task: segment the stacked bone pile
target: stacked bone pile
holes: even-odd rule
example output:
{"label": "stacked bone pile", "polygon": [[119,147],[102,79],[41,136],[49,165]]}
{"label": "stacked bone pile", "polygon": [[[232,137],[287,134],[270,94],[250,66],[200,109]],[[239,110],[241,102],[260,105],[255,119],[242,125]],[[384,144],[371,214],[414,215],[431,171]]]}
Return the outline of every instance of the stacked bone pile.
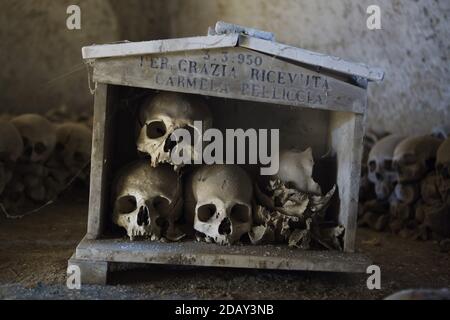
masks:
{"label": "stacked bone pile", "polygon": [[[367,157],[367,176],[362,178],[364,188],[360,206],[359,226],[367,226],[378,231],[388,229],[392,232],[406,238],[423,239],[423,240],[434,239],[440,241],[450,236],[450,138],[445,138],[432,135],[405,137],[399,135],[391,134],[384,137],[374,143]],[[369,186],[364,184],[365,179],[371,181],[374,193],[372,197]]]}
{"label": "stacked bone pile", "polygon": [[[335,188],[323,196],[319,185],[312,178],[313,162],[311,149],[304,152],[290,151],[282,153],[279,173],[266,183],[254,182],[248,172],[239,166],[230,164],[192,165],[175,164],[171,156],[181,140],[172,140],[174,130],[182,128],[193,134],[197,129],[193,121],[202,121],[204,131],[213,127],[211,112],[205,102],[198,97],[176,93],[162,92],[147,99],[139,109],[137,148],[142,158],[126,165],[116,177],[113,195],[113,222],[124,229],[131,240],[146,239],[153,241],[177,241],[188,239],[223,245],[242,243],[262,244],[287,243],[292,246],[307,249],[316,245],[323,248],[340,249],[343,228],[326,222],[325,213]],[[183,158],[196,159],[197,149],[194,142],[187,148],[183,147]],[[193,139],[199,139],[202,133],[197,132]]]}
{"label": "stacked bone pile", "polygon": [[36,209],[54,199],[73,181],[77,179],[87,186],[89,178],[89,167],[91,147],[91,129],[82,122],[71,122],[53,123],[43,116],[36,114],[25,114],[20,116],[8,117],[0,120],[0,201],[2,208],[8,216],[19,216]]}

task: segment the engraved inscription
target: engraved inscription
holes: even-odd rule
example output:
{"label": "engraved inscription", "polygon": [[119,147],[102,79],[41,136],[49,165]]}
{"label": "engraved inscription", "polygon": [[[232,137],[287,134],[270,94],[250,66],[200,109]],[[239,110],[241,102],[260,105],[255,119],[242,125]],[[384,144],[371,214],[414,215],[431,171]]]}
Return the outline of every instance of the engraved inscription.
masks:
{"label": "engraved inscription", "polygon": [[187,54],[176,54],[141,56],[139,60],[139,67],[145,73],[150,75],[152,81],[160,87],[167,87],[224,95],[230,93],[268,100],[281,101],[296,104],[308,104],[325,105],[331,91],[329,80],[320,74],[301,68],[285,68],[286,64],[279,64],[275,58],[250,51],[235,48],[228,50],[210,50],[194,52]]}
{"label": "engraved inscription", "polygon": [[173,52],[101,59],[95,60],[93,78],[96,82],[162,90],[174,91],[228,98],[272,103],[280,105],[285,105],[360,113],[364,113],[367,95],[365,89],[351,83],[347,78],[332,74],[325,70],[322,72],[281,58],[239,47],[204,50],[190,50],[182,52]]}

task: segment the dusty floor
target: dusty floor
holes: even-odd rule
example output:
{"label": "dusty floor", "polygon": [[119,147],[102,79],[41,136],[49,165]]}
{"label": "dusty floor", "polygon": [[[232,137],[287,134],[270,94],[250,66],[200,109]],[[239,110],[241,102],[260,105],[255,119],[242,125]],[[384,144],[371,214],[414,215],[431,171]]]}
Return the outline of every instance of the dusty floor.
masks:
{"label": "dusty floor", "polygon": [[440,253],[437,246],[434,242],[422,242],[407,240],[385,233],[377,233],[363,229],[358,230],[358,248],[369,254],[382,271],[382,289],[371,291],[366,288],[367,274],[347,274],[224,269],[156,266],[113,272],[110,287],[83,286],[81,291],[73,291],[66,289],[65,284],[67,260],[72,254],[78,242],[84,235],[87,218],[87,205],[84,201],[71,198],[59,201],[36,214],[17,220],[8,220],[2,215],[0,219],[0,299],[160,299],[200,299],[204,298],[227,299],[379,299],[401,289],[422,287],[431,288],[450,287],[450,253]]}

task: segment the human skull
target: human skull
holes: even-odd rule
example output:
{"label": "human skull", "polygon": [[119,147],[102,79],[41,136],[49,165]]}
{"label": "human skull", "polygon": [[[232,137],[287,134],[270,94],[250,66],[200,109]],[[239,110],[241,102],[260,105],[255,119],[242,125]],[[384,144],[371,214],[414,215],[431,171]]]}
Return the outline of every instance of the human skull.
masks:
{"label": "human skull", "polygon": [[24,150],[22,157],[24,161],[39,162],[44,162],[49,158],[53,151],[56,141],[56,131],[54,125],[45,118],[36,114],[25,114],[12,119],[11,122],[18,130],[23,140]]}
{"label": "human skull", "polygon": [[57,126],[56,131],[57,140],[55,150],[56,153],[67,169],[72,173],[77,173],[87,165],[90,162],[92,134],[90,129],[83,124],[70,122]]}
{"label": "human skull", "polygon": [[[212,118],[208,107],[205,102],[198,97],[185,94],[169,92],[162,92],[148,100],[143,104],[140,110],[140,120],[141,128],[137,143],[138,150],[151,156],[151,163],[154,167],[161,163],[173,163],[171,159],[171,152],[178,143],[171,139],[172,133],[177,129],[183,128],[188,130],[191,134],[191,142],[194,138],[193,133],[198,129],[194,127],[194,121],[202,121],[204,131],[212,126]],[[192,160],[196,155],[191,143],[190,156]],[[201,136],[201,132],[198,132],[197,138]]]}
{"label": "human skull", "polygon": [[321,189],[318,183],[315,182],[312,177],[314,162],[312,154],[312,149],[310,148],[302,152],[298,150],[285,150],[280,153],[280,164],[278,173],[275,177],[286,183],[292,183],[297,190],[317,195],[321,195]]}
{"label": "human skull", "polygon": [[23,142],[19,132],[9,121],[0,120],[0,194],[2,193],[7,183],[11,180],[13,172],[13,165],[21,155],[23,151]]}
{"label": "human skull", "polygon": [[403,183],[412,182],[421,180],[430,170],[434,168],[437,150],[442,142],[442,140],[432,136],[417,136],[415,137],[410,137],[403,140],[398,144],[394,151],[393,164],[394,168],[397,173],[398,182]]}
{"label": "human skull", "polygon": [[391,193],[397,181],[397,175],[393,168],[393,155],[396,147],[404,138],[398,135],[388,135],[377,142],[373,147],[369,153],[367,164],[368,168],[368,178],[375,186],[375,192],[378,199],[383,200],[387,199]]}
{"label": "human skull", "polygon": [[203,235],[207,241],[214,242],[223,245],[232,244],[240,240],[242,236],[250,231],[252,226],[252,209],[251,202],[253,194],[253,188],[251,179],[243,169],[235,165],[213,165],[201,167],[192,177],[192,193],[195,200],[195,206],[194,229]]}
{"label": "human skull", "polygon": [[436,168],[437,178],[438,182],[437,183],[440,195],[445,203],[450,207],[450,138],[447,138],[441,145],[438,150],[436,156]]}
{"label": "human skull", "polygon": [[127,230],[127,234],[131,240],[138,236],[152,236],[152,239],[159,239],[164,238],[174,241],[179,240],[182,236],[178,234],[175,224],[182,214],[182,191],[180,179],[177,173],[173,171],[169,165],[162,165],[155,168],[151,167],[147,161],[141,160],[124,167],[115,183],[113,222]]}

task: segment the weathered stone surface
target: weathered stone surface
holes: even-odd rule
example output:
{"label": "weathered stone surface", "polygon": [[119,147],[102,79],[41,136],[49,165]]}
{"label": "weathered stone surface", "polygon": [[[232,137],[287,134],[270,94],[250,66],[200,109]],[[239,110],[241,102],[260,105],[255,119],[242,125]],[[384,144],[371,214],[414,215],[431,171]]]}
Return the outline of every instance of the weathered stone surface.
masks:
{"label": "weathered stone surface", "polygon": [[115,84],[182,92],[204,94],[214,96],[274,103],[287,105],[306,106],[312,108],[364,113],[366,96],[365,90],[316,72],[256,52],[241,48],[221,48],[223,49],[201,50],[102,59],[95,60],[94,75],[94,80],[103,83]]}
{"label": "weathered stone surface", "polygon": [[74,266],[78,267],[80,271],[80,275],[81,285],[97,284],[98,285],[107,285],[107,280],[109,268],[109,263],[104,261],[94,261],[80,260],[73,256],[68,262],[68,267]]}
{"label": "weathered stone surface", "polygon": [[137,263],[185,265],[244,268],[255,268],[289,270],[327,271],[340,272],[364,272],[371,263],[370,259],[360,253],[343,253],[336,251],[315,251],[293,250],[285,246],[258,246],[246,245],[229,247],[197,242],[164,243],[143,241],[139,242],[130,242],[122,239],[106,240],[90,240],[84,239],[78,246],[75,254],[71,261],[99,261]]}

